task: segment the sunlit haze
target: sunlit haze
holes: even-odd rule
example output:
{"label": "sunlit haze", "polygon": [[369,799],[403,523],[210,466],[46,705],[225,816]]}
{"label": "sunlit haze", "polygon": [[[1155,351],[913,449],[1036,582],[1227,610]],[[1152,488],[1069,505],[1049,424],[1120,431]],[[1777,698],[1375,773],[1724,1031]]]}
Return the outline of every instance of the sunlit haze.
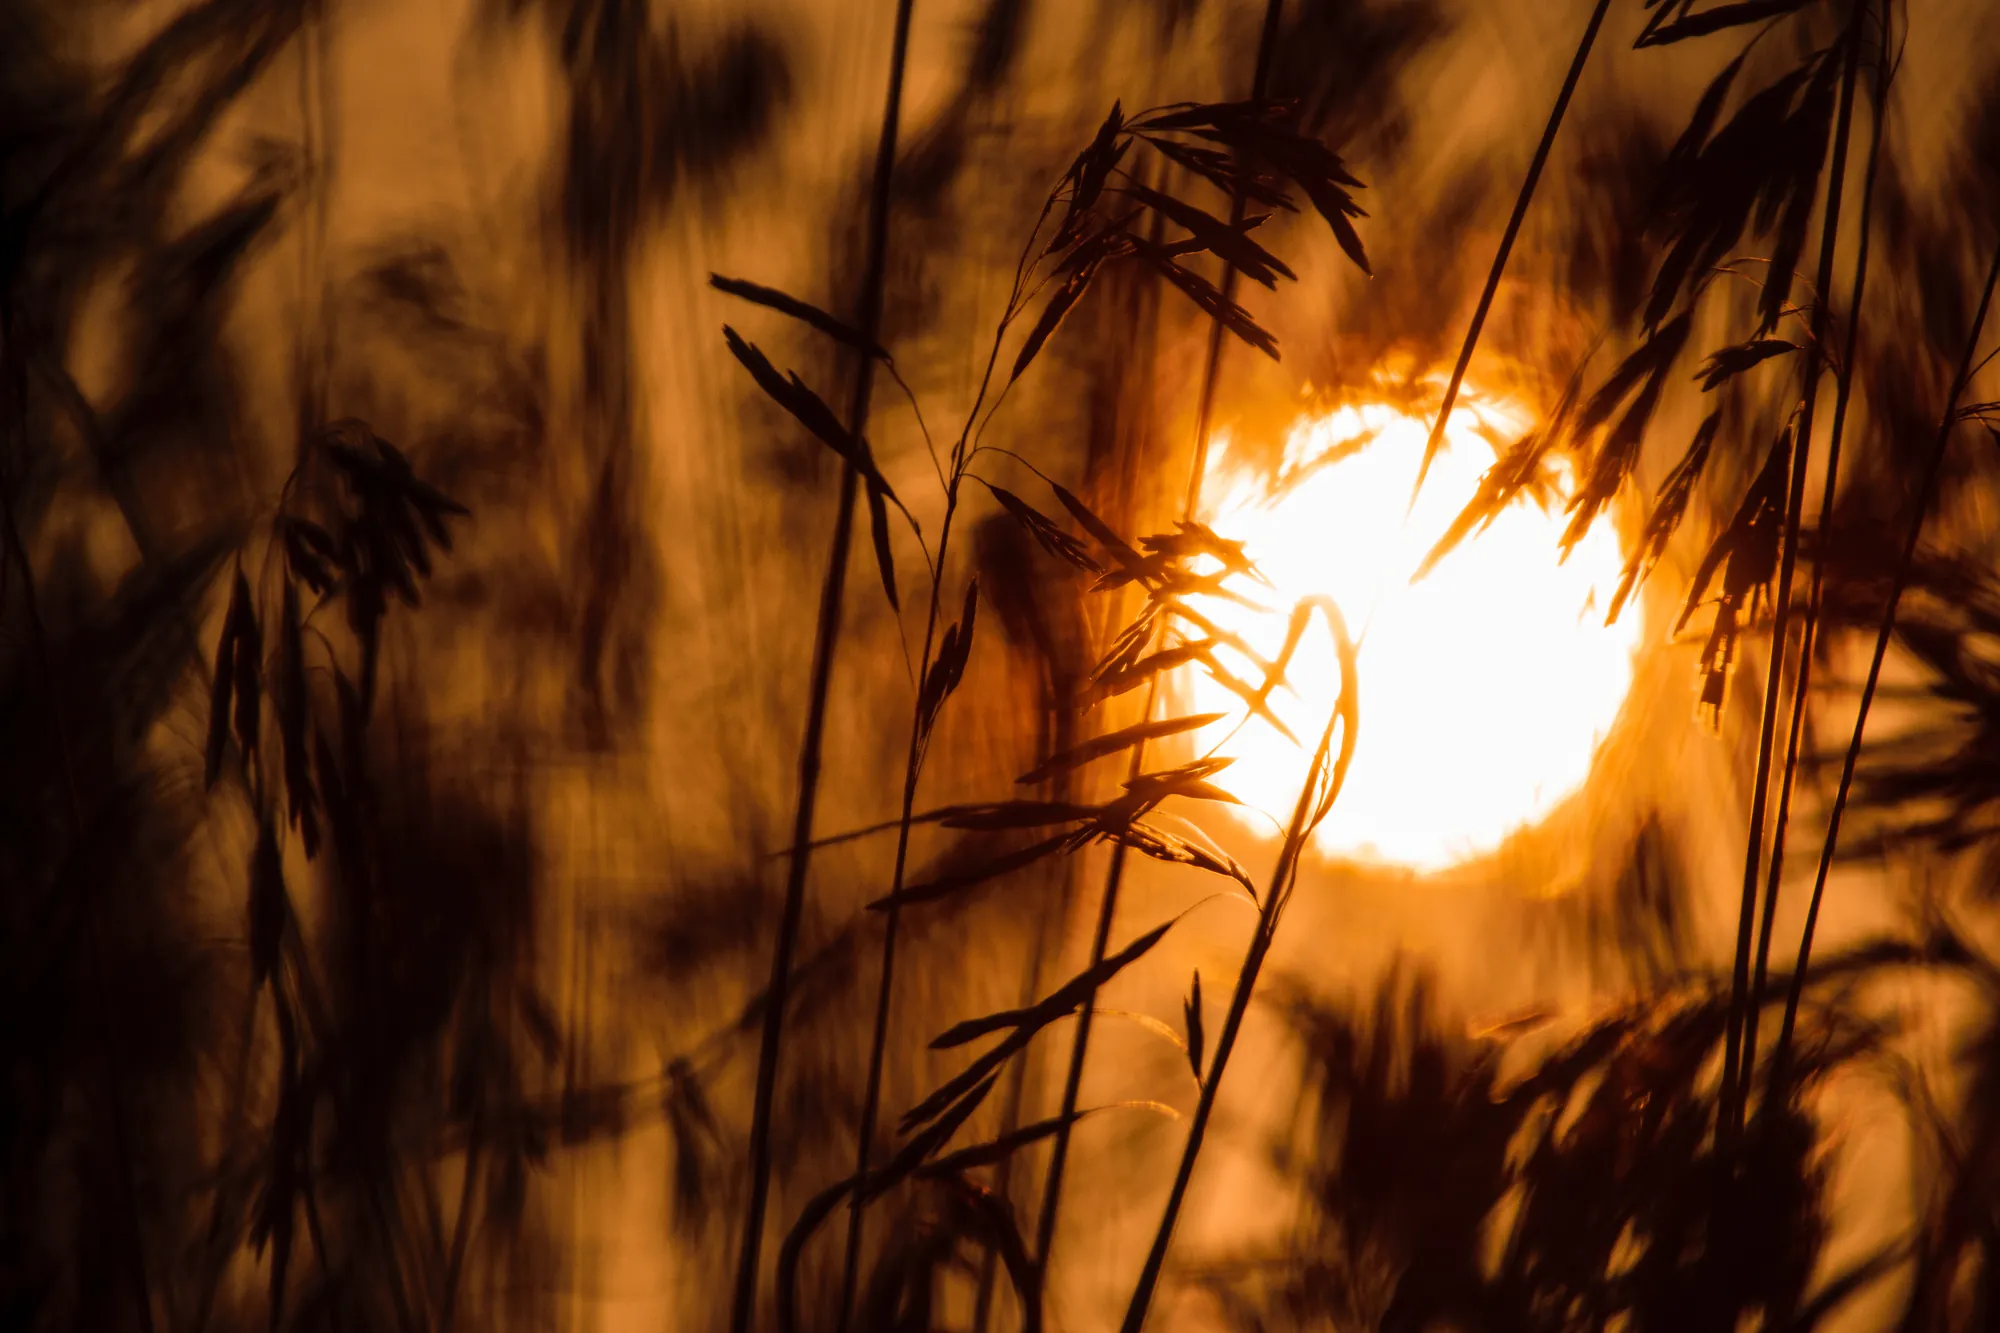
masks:
{"label": "sunlit haze", "polygon": [[[1276,590],[1265,594],[1276,615],[1217,601],[1211,617],[1270,658],[1283,646],[1286,611],[1297,598],[1324,593],[1340,606],[1360,644],[1360,729],[1353,764],[1340,801],[1317,835],[1322,851],[1424,869],[1440,868],[1493,848],[1515,829],[1539,818],[1579,786],[1627,691],[1640,620],[1635,607],[1606,627],[1604,611],[1624,563],[1615,526],[1605,517],[1560,564],[1561,507],[1518,502],[1414,584],[1411,575],[1476,490],[1495,453],[1477,427],[1482,419],[1504,439],[1525,424],[1485,402],[1457,409],[1413,512],[1408,505],[1428,426],[1385,403],[1350,405],[1295,425],[1284,447],[1284,471],[1297,479],[1274,495],[1270,477],[1233,461],[1224,442],[1211,469],[1208,520],[1221,534],[1239,540]],[[1256,812],[1246,817],[1267,831],[1290,815],[1310,754],[1254,718],[1221,748],[1238,759],[1221,781]],[[1315,627],[1293,662],[1294,694],[1279,693],[1272,709],[1308,746],[1323,726],[1338,688],[1339,668],[1331,641]],[[1196,736],[1203,748],[1219,742],[1243,712],[1235,696],[1203,673],[1190,683],[1195,708],[1233,715]]]}

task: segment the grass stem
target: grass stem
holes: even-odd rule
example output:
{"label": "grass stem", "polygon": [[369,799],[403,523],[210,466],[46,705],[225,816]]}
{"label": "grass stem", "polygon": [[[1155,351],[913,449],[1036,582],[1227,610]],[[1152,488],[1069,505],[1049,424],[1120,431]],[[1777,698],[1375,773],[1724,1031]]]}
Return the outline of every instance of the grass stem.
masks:
{"label": "grass stem", "polygon": [[1906,589],[1927,512],[1934,498],[1953,427],[1958,424],[1958,404],[1970,381],[1976,352],[2000,274],[2000,244],[1996,246],[1961,360],[1940,419],[1922,484],[1911,515],[1908,535],[1885,602],[1852,733],[1831,809],[1778,1038],[1778,1047],[1789,1052],[1826,884],[1837,849],[1839,831],[1863,743],[1866,722],[1878,685],[1901,596]]}
{"label": "grass stem", "polygon": [[[750,1188],[739,1255],[730,1327],[733,1333],[750,1333],[754,1320],[757,1281],[771,1166],[771,1123],[792,962],[803,910],[832,667],[841,619],[857,486],[856,470],[844,466],[817,621],[805,733],[801,744],[793,839],[778,939],[775,945],[761,1040],[750,1137]],[[913,0],[898,0],[885,107],[872,179],[868,239],[858,327],[872,340],[879,331],[886,263],[891,188]],[[850,432],[859,435],[865,427],[873,381],[874,358],[858,354],[849,419]]]}
{"label": "grass stem", "polygon": [[1611,1],[1598,0],[1568,71],[1520,189],[1454,367],[1428,440],[1410,503],[1412,509],[1442,442],[1447,424],[1519,232],[1576,88]]}

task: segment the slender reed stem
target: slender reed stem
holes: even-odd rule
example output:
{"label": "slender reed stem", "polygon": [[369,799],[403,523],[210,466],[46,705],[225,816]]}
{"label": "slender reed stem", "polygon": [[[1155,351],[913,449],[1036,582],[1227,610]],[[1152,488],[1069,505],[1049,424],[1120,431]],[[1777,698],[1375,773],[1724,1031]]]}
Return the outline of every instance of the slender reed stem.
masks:
{"label": "slender reed stem", "polygon": [[[1077,1107],[1087,1045],[1094,1016],[1095,988],[1081,1001],[1065,1080],[1060,1113],[1038,1214],[1035,1255],[1046,1266],[1053,1242],[1072,1125]],[[1121,841],[1112,848],[1091,945],[1090,968],[1098,967],[1105,957],[1123,875],[1126,847]],[[1149,686],[1142,720],[1150,720],[1156,697],[1157,681]],[[1127,778],[1136,777],[1142,769],[1141,745],[1135,747]]]}
{"label": "slender reed stem", "polygon": [[1239,974],[1209,1068],[1204,1075],[1189,1131],[1162,1218],[1121,1326],[1122,1333],[1141,1333],[1203,1143],[1221,1082],[1297,873],[1298,862],[1311,831],[1314,806],[1327,766],[1336,727],[1342,724],[1343,710],[1337,708],[1330,717],[1301,790],[1248,952]]}
{"label": "slender reed stem", "polygon": [[[1783,705],[1783,678],[1794,579],[1811,451],[1811,440],[1824,346],[1858,67],[1863,9],[1857,4],[1844,39],[1842,83],[1825,198],[1816,288],[1804,358],[1802,403],[1791,447],[1791,467],[1784,531],[1774,602],[1772,635],[1745,852],[1745,862],[1726,1042],[1721,1108],[1730,1142],[1741,1129],[1755,1057],[1756,1013],[1768,958],[1771,918],[1778,886],[1774,876],[1766,897],[1761,935],[1756,944],[1756,988],[1751,987],[1752,937],[1756,932],[1757,893],[1764,843],[1777,720]],[[1717,1151],[1718,1163],[1727,1171],[1727,1152]]]}
{"label": "slender reed stem", "polygon": [[[798,793],[788,877],[768,991],[752,1117],[750,1198],[746,1208],[730,1327],[733,1333],[748,1333],[753,1326],[761,1243],[769,1189],[771,1118],[791,969],[804,902],[833,657],[840,627],[858,476],[850,465],[843,469],[833,534],[817,621],[806,727],[800,750]],[[898,0],[886,100],[873,175],[859,327],[872,340],[879,330],[886,257],[892,178],[913,0]],[[848,425],[856,435],[865,427],[873,381],[874,358],[858,354]]]}
{"label": "slender reed stem", "polygon": [[[913,706],[903,797],[897,824],[898,840],[885,923],[863,1110],[858,1135],[855,1182],[867,1180],[880,1104],[901,912],[898,898],[906,880],[908,846],[914,823],[914,804],[934,716],[926,720],[923,687],[932,669],[943,584],[960,487],[974,450],[974,441],[1008,329],[1025,307],[1033,264],[1031,250],[1055,199],[1051,194],[1022,251],[1005,311],[1000,319],[974,400],[951,452],[943,521],[931,574],[924,643],[918,662],[918,697]],[[836,1330],[847,1333],[863,1247],[867,1201],[858,1190],[849,1198],[849,1219]],[[1013,381],[1011,376],[999,395],[1002,399]]]}
{"label": "slender reed stem", "polygon": [[[1035,1247],[1038,1262],[1047,1267],[1059,1213],[1062,1185],[1092,1024],[1095,988],[1081,1002],[1038,1219]],[[1198,402],[1194,444],[1183,514],[1190,522],[1198,517],[1209,447],[1213,405],[1224,344],[1225,325],[1219,314],[1211,323]],[[1092,940],[1089,967],[1094,970],[1105,958],[1127,859],[1123,842],[1112,847]],[[1255,62],[1250,99],[1256,101],[1266,96],[1284,0],[1267,0]],[[1238,274],[1234,264],[1225,263],[1220,290],[1223,310],[1233,303]],[[1127,779],[1143,773],[1147,747],[1143,740],[1132,748]],[[1140,722],[1150,722],[1157,701],[1158,677],[1149,683]],[[1247,204],[1240,194],[1232,200],[1231,227],[1241,227]]]}
{"label": "slender reed stem", "polygon": [[[895,900],[904,886],[914,810],[926,740],[921,691],[913,711],[889,907],[885,913],[883,942],[863,1108],[859,1130],[854,1180],[867,1180],[879,1110],[899,933],[900,903]],[[942,583],[956,507],[964,441],[954,453],[954,467],[937,549],[936,573],[932,581],[923,649],[919,658],[921,683],[932,669]],[[858,1189],[851,1199],[836,1330],[843,1333],[849,1328],[863,1245],[866,1205]]]}
{"label": "slender reed stem", "polygon": [[[1044,967],[1068,919],[1076,882],[1074,860],[1064,857],[1058,868],[1059,890],[1054,911],[1041,914],[1023,979],[1021,1006],[1031,1006],[1041,994]],[[1049,692],[1044,719],[1055,718],[1055,726],[1044,725],[1041,754],[1064,754],[1075,745],[1074,711],[1068,705],[1074,686],[1065,673]],[[973,1333],[985,1333],[990,1326],[999,1268],[998,1256],[990,1249],[982,1256],[972,1324]],[[1003,1136],[1019,1128],[1034,1066],[1029,1060],[1017,1061],[1008,1102],[1000,1128]],[[1003,1157],[995,1169],[995,1195],[1011,1203],[1015,1156]],[[1048,799],[1060,803],[1073,799],[1073,773],[1067,770],[1042,787]]]}
{"label": "slender reed stem", "polygon": [[[1837,387],[1819,515],[1821,549],[1814,560],[1808,606],[1801,632],[1799,663],[1776,815],[1749,1013],[1745,1057],[1746,1070],[1754,1068],[1756,1032],[1763,1002],[1774,917],[1784,864],[1789,817],[1805,717],[1810,701],[1814,657],[1827,562],[1825,543],[1837,495],[1840,457],[1851,394],[1870,250],[1872,205],[1885,119],[1890,75],[1887,50],[1888,11],[1886,0],[1881,9],[1883,48],[1877,69],[1870,147],[1864,170],[1854,277]],[[1782,1042],[1773,1049],[1773,1074],[1787,1058]],[[1742,1081],[1745,1099],[1752,1076],[1746,1072]],[[1770,1086],[1773,1093],[1781,1089],[1775,1079]]]}
{"label": "slender reed stem", "polygon": [[1444,432],[1517,237],[1574,92],[1611,2],[1599,0],[1587,25],[1522,184],[1471,321],[1427,444],[1410,502],[1412,510],[1444,437]]}
{"label": "slender reed stem", "polygon": [[2000,274],[2000,245],[1996,247],[1958,369],[1933,442],[1931,455],[1911,519],[1905,545],[1891,583],[1831,811],[1778,1038],[1779,1050],[1790,1049],[1825,887],[1837,848],[1838,834],[1863,743],[1866,721],[1875,696],[1901,596],[1907,585],[1926,514],[1933,500],[1953,427],[1957,424],[1958,404],[1972,375],[1976,351]]}

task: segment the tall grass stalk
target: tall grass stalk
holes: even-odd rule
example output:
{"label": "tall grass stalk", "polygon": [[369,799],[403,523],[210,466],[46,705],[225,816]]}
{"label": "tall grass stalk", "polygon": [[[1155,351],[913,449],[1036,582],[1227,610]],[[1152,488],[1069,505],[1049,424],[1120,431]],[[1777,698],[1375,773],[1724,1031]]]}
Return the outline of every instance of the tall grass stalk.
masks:
{"label": "tall grass stalk", "polygon": [[[854,1180],[868,1180],[880,1100],[892,1002],[901,905],[893,902],[886,912],[863,1107],[858,1135]],[[891,892],[898,895],[904,886],[916,794],[921,775],[924,741],[920,701],[912,716]],[[849,1329],[865,1236],[866,1201],[857,1194],[850,1204],[836,1327],[842,1333]],[[919,680],[924,679],[932,667],[943,573],[957,503],[959,474],[955,471],[948,490],[928,608]]]}
{"label": "tall grass stalk", "polygon": [[[1821,549],[1814,561],[1807,609],[1801,632],[1798,669],[1777,810],[1771,838],[1771,853],[1752,989],[1745,1066],[1754,1068],[1756,1028],[1765,989],[1774,918],[1784,864],[1790,812],[1806,711],[1809,706],[1819,619],[1822,612],[1828,551],[1826,547],[1836,500],[1844,431],[1851,400],[1872,237],[1872,210],[1893,70],[1889,49],[1891,30],[1889,0],[1880,5],[1878,62],[1875,71],[1870,146],[1864,170],[1858,224],[1857,250],[1837,385],[1818,521]],[[1774,1093],[1782,1090],[1782,1073],[1789,1056],[1788,1040],[1774,1045],[1770,1088]]]}
{"label": "tall grass stalk", "polygon": [[[1040,220],[1020,259],[1006,309],[998,325],[978,389],[952,450],[937,547],[931,559],[924,640],[918,660],[918,692],[913,704],[890,893],[886,908],[863,1106],[857,1137],[855,1183],[869,1181],[873,1145],[879,1114],[893,996],[902,904],[917,794],[929,740],[943,696],[933,705],[926,705],[933,668],[938,665],[938,625],[951,539],[963,480],[1008,329],[1024,308],[1030,294],[1025,283]],[[848,1223],[836,1322],[837,1333],[848,1333],[865,1241],[867,1198],[858,1186],[849,1203]],[[960,652],[969,650],[976,587],[968,591],[966,617],[957,627],[966,637]],[[992,405],[995,412],[1014,380],[1011,376]]]}
{"label": "tall grass stalk", "polygon": [[1996,247],[1959,364],[1933,440],[1924,479],[1915,502],[1904,547],[1891,582],[1829,818],[1780,1029],[1778,1049],[1789,1052],[1829,871],[1836,853],[1841,822],[1850,793],[1868,718],[1894,626],[1899,600],[1908,583],[1924,522],[1935,495],[1953,428],[1959,423],[1958,405],[1972,377],[1979,343],[2000,274],[2000,243]]}
{"label": "tall grass stalk", "polygon": [[[1772,631],[1749,819],[1719,1109],[1718,1149],[1733,1141],[1740,1130],[1755,1060],[1756,999],[1751,987],[1751,965],[1777,719],[1783,707],[1783,681],[1794,579],[1811,453],[1812,432],[1827,326],[1855,89],[1857,85],[1864,6],[1857,4],[1845,33],[1840,97],[1823,207],[1823,223],[1809,336],[1804,347],[1803,390],[1796,431],[1792,433],[1790,478],[1774,604]],[[1775,906],[1776,879],[1766,900],[1762,939],[1757,942],[1757,972],[1760,984],[1768,955],[1771,908]],[[1726,1152],[1717,1151],[1720,1169],[1729,1170]]]}
{"label": "tall grass stalk", "polygon": [[[771,1120],[792,962],[802,913],[812,846],[812,830],[834,653],[840,627],[858,481],[855,465],[844,463],[833,532],[818,614],[805,734],[800,747],[798,790],[786,888],[768,988],[750,1133],[751,1175],[731,1318],[731,1333],[748,1333],[753,1325],[762,1234],[769,1190]],[[858,328],[872,341],[879,330],[885,275],[891,190],[913,0],[898,0],[886,98],[871,186],[869,224]],[[858,437],[865,426],[873,383],[874,357],[857,351],[849,430]]]}
{"label": "tall grass stalk", "polygon": [[[1202,1149],[1218,1090],[1264,963],[1296,882],[1298,862],[1312,833],[1338,797],[1355,746],[1358,705],[1354,645],[1336,608],[1323,598],[1319,600],[1339,645],[1342,678],[1340,699],[1327,722],[1299,796],[1276,867],[1273,872],[1209,1067],[1201,1075],[1198,1101],[1162,1217],[1121,1326],[1123,1333],[1141,1333],[1192,1176]],[[1330,762],[1335,729],[1342,731],[1339,755]]]}
{"label": "tall grass stalk", "polygon": [[[1075,1123],[1094,1011],[1095,993],[1093,988],[1079,1008],[1062,1098],[1038,1215],[1034,1254],[1045,1267],[1052,1250],[1071,1135]],[[1226,324],[1219,314],[1212,319],[1205,355],[1183,519],[1198,520],[1209,446],[1213,403],[1225,341]],[[1122,842],[1112,846],[1094,928],[1088,967],[1099,968],[1107,954],[1128,852]],[[1253,72],[1250,101],[1266,97],[1283,9],[1283,0],[1267,0]],[[1220,288],[1225,307],[1234,301],[1238,275],[1235,265],[1225,261]],[[1144,770],[1148,747],[1143,740],[1132,748],[1126,780],[1136,779]],[[1148,683],[1140,723],[1151,722],[1158,699],[1158,677]],[[1240,193],[1232,199],[1230,226],[1240,227],[1246,214],[1246,201]]]}
{"label": "tall grass stalk", "polygon": [[1477,304],[1428,440],[1410,502],[1412,508],[1444,438],[1444,432],[1514,245],[1571,100],[1610,4],[1610,0],[1598,0],[1582,37],[1521,186]]}

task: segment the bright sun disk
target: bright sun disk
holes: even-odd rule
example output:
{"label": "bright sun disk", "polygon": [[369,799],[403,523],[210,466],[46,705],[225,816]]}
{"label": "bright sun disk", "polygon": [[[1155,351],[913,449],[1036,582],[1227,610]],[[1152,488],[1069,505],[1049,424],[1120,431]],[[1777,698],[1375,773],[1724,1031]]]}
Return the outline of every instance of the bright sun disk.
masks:
{"label": "bright sun disk", "polygon": [[[1413,585],[1410,576],[1472,496],[1495,454],[1478,426],[1504,438],[1519,434],[1526,422],[1489,402],[1461,400],[1414,509],[1405,517],[1429,426],[1385,403],[1354,404],[1297,425],[1285,444],[1284,473],[1297,478],[1276,495],[1254,470],[1233,464],[1219,441],[1206,520],[1219,534],[1240,541],[1275,589],[1253,592],[1276,612],[1262,613],[1212,598],[1202,611],[1270,660],[1283,644],[1286,614],[1297,598],[1330,595],[1359,641],[1359,738],[1344,792],[1316,838],[1323,852],[1434,870],[1492,850],[1513,831],[1540,818],[1582,783],[1629,687],[1640,618],[1635,607],[1606,627],[1605,610],[1625,563],[1614,523],[1603,516],[1559,564],[1562,505],[1517,501]],[[1220,748],[1237,760],[1219,779],[1251,808],[1283,823],[1290,814],[1311,755],[1254,718]],[[1272,709],[1308,747],[1323,728],[1340,678],[1336,652],[1316,623],[1288,672],[1299,694],[1277,693]],[[1237,697],[1203,673],[1189,683],[1194,710],[1233,714],[1195,736],[1202,751],[1221,742],[1242,712]]]}

